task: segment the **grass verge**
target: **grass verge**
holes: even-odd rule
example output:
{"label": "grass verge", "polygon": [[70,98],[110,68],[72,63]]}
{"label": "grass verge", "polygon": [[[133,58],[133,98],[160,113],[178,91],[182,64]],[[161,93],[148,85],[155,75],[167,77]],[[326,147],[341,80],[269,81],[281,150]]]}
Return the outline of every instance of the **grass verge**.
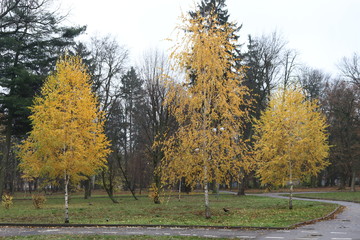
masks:
{"label": "grass verge", "polygon": [[327,193],[314,193],[294,194],[294,197],[296,197],[311,198],[316,199],[324,199],[331,200],[346,201],[360,203],[360,192],[329,192]]}

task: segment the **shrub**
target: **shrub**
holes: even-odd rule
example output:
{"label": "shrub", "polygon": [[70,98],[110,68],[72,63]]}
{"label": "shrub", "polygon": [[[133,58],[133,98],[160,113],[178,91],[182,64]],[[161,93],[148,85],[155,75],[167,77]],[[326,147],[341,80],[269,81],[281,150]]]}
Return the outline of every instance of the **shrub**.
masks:
{"label": "shrub", "polygon": [[32,196],[33,204],[36,209],[40,209],[42,208],[46,201],[46,199],[44,195],[37,194],[33,194]]}
{"label": "shrub", "polygon": [[161,203],[160,198],[160,193],[159,189],[156,185],[156,184],[153,183],[149,189],[149,198],[150,198],[155,202],[153,203],[159,204]]}
{"label": "shrub", "polygon": [[2,206],[6,208],[4,209],[9,209],[13,204],[13,196],[9,195],[11,194],[4,193],[2,196]]}

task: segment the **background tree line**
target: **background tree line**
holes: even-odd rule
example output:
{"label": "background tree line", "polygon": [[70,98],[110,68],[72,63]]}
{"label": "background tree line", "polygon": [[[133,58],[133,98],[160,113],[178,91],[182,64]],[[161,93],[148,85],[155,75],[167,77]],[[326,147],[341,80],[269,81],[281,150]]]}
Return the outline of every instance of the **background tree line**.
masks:
{"label": "background tree line", "polygon": [[[135,66],[131,66],[128,49],[111,36],[94,36],[87,42],[80,42],[75,39],[86,31],[86,26],[66,26],[63,20],[67,18],[52,10],[49,0],[3,0],[0,4],[0,85],[2,89],[0,99],[2,127],[2,143],[0,169],[0,192],[7,191],[12,192],[26,188],[33,190],[41,188],[41,179],[30,183],[25,183],[18,169],[18,160],[15,156],[16,144],[25,138],[31,127],[28,120],[30,105],[47,75],[53,70],[56,59],[66,51],[82,57],[92,78],[92,89],[98,96],[100,109],[106,112],[106,134],[111,143],[112,152],[107,161],[107,169],[83,182],[81,187],[85,188],[85,197],[90,197],[95,183],[105,189],[111,199],[115,202],[114,193],[120,189],[129,190],[135,195],[153,184],[154,189],[159,189],[161,184],[159,171],[155,171],[160,165],[163,157],[162,146],[153,144],[174,132],[178,127],[174,117],[170,114],[165,100],[172,86],[167,80],[175,74],[171,69],[171,65],[166,54],[156,49],[149,49]],[[359,56],[355,54],[351,57],[342,59],[339,64],[340,77],[333,77],[319,70],[304,65],[298,62],[296,51],[288,48],[287,42],[276,32],[259,36],[248,36],[246,44],[237,46],[232,53],[238,60],[236,64],[247,67],[243,82],[250,90],[253,101],[252,116],[258,119],[262,111],[268,106],[270,96],[274,89],[289,86],[296,83],[301,85],[307,98],[312,100],[317,99],[327,117],[331,148],[330,159],[332,164],[317,177],[308,180],[307,184],[314,186],[332,186],[338,183],[341,188],[350,185],[354,187],[359,165],[358,149],[359,143],[358,131],[359,117],[359,108],[358,101],[360,78]],[[228,23],[228,15],[224,0],[203,0],[198,7],[201,12],[208,12],[213,10],[217,13],[219,22]],[[239,194],[243,193],[244,187],[259,187],[259,181],[253,173],[247,173],[239,187]],[[253,136],[253,126],[249,122],[246,127],[244,137],[251,140]],[[233,40],[247,39],[241,35],[241,27],[233,26],[238,29],[230,36]],[[154,198],[154,202],[159,203],[159,199]]]}

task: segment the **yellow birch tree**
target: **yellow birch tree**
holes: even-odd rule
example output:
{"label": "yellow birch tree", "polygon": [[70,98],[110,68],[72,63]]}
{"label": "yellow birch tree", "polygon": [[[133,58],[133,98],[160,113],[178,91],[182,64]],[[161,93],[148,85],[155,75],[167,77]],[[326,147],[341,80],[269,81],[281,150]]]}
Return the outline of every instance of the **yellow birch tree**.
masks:
{"label": "yellow birch tree", "polygon": [[109,144],[103,132],[103,113],[98,110],[97,99],[91,91],[90,77],[79,57],[64,56],[56,63],[56,69],[47,79],[41,89],[41,94],[34,99],[34,104],[31,108],[32,114],[30,118],[33,128],[28,137],[20,146],[19,156],[21,159],[20,167],[22,170],[25,178],[44,177],[50,180],[56,180],[63,179],[65,188],[65,223],[69,223],[68,204],[68,187],[70,182],[75,184],[86,176],[93,176],[97,170],[105,166],[106,158],[110,151],[108,148]]}
{"label": "yellow birch tree", "polygon": [[257,172],[260,177],[262,184],[271,184],[277,186],[289,184],[290,188],[289,208],[292,209],[292,198],[293,184],[294,180],[303,180],[308,176],[317,174],[328,165],[327,158],[329,153],[328,136],[326,132],[327,125],[324,115],[320,112],[318,104],[313,101],[307,101],[301,90],[294,87],[288,89],[278,91],[272,96],[268,107],[262,114],[259,120],[255,122],[256,141],[254,148],[254,157],[257,162]]}
{"label": "yellow birch tree", "polygon": [[236,59],[233,54],[236,44],[229,38],[236,30],[229,24],[222,25],[218,22],[215,14],[211,14],[204,17],[198,12],[195,18],[188,19],[184,18],[184,24],[185,36],[175,48],[172,57],[177,63],[179,68],[187,71],[187,78],[181,91],[178,86],[169,91],[167,102],[179,125],[178,130],[163,143],[164,157],[162,163],[162,177],[164,184],[171,183],[176,184],[181,177],[185,177],[187,184],[194,186],[198,182],[204,187],[205,203],[205,217],[210,219],[211,215],[209,204],[208,183],[212,181],[229,184],[231,177],[238,179],[241,168],[248,169],[250,164],[245,158],[246,145],[243,139],[244,122],[248,117],[247,107],[249,103],[246,99],[249,90],[242,84],[243,68],[235,66]]}

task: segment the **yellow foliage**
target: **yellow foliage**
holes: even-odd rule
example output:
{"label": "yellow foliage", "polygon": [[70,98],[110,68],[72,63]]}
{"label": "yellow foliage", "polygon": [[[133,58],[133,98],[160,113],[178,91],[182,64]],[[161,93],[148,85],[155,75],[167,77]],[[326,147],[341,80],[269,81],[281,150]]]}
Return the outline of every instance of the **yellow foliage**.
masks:
{"label": "yellow foliage", "polygon": [[13,196],[9,195],[11,194],[4,193],[2,196],[2,205],[5,209],[9,209],[13,204]]}
{"label": "yellow foliage", "polygon": [[152,183],[149,189],[149,195],[148,193],[149,198],[153,200],[154,201],[159,201],[159,203],[161,202],[160,198],[160,194],[161,188],[158,188],[154,182],[153,185]]}
{"label": "yellow foliage", "polygon": [[[185,177],[187,184],[193,185],[199,182],[202,183],[215,180],[219,183],[228,183],[231,177],[238,178],[241,168],[247,170],[252,166],[244,154],[248,149],[243,139],[244,122],[248,117],[247,107],[250,103],[246,99],[249,93],[247,88],[242,85],[243,68],[236,66],[236,60],[232,54],[236,45],[228,38],[235,30],[227,24],[223,25],[217,22],[215,14],[201,18],[199,13],[196,19],[185,19],[185,36],[175,48],[172,57],[178,64],[179,68],[187,71],[186,88],[174,85],[168,93],[166,102],[179,125],[178,131],[163,143],[165,156],[162,163],[162,178],[165,183],[177,183],[180,177]],[[195,79],[190,79],[190,76],[195,76]]]}
{"label": "yellow foliage", "polygon": [[80,58],[68,56],[65,56],[56,63],[56,71],[49,76],[45,82],[41,90],[41,95],[35,98],[34,104],[31,108],[32,114],[30,118],[33,128],[28,138],[20,146],[20,150],[19,155],[21,159],[20,167],[24,173],[24,177],[29,178],[42,176],[52,179],[62,178],[68,175],[74,183],[86,176],[94,175],[96,170],[105,166],[106,158],[110,150],[108,149],[109,143],[103,132],[103,113],[97,109],[97,100],[95,96],[91,91],[90,78]]}
{"label": "yellow foliage", "polygon": [[46,201],[46,199],[44,195],[38,194],[33,194],[32,196],[33,204],[36,209],[41,209],[45,203]]}
{"label": "yellow foliage", "polygon": [[285,90],[281,90],[275,93],[271,98],[268,108],[262,113],[261,118],[255,123],[256,141],[254,148],[254,157],[257,161],[258,173],[263,184],[284,185],[290,178],[290,172],[292,175],[292,180],[295,179],[301,180],[310,175],[315,175],[329,164],[326,160],[329,154],[328,135],[326,132],[326,119],[319,110],[319,106],[314,102],[307,101],[300,89],[292,88]]}

